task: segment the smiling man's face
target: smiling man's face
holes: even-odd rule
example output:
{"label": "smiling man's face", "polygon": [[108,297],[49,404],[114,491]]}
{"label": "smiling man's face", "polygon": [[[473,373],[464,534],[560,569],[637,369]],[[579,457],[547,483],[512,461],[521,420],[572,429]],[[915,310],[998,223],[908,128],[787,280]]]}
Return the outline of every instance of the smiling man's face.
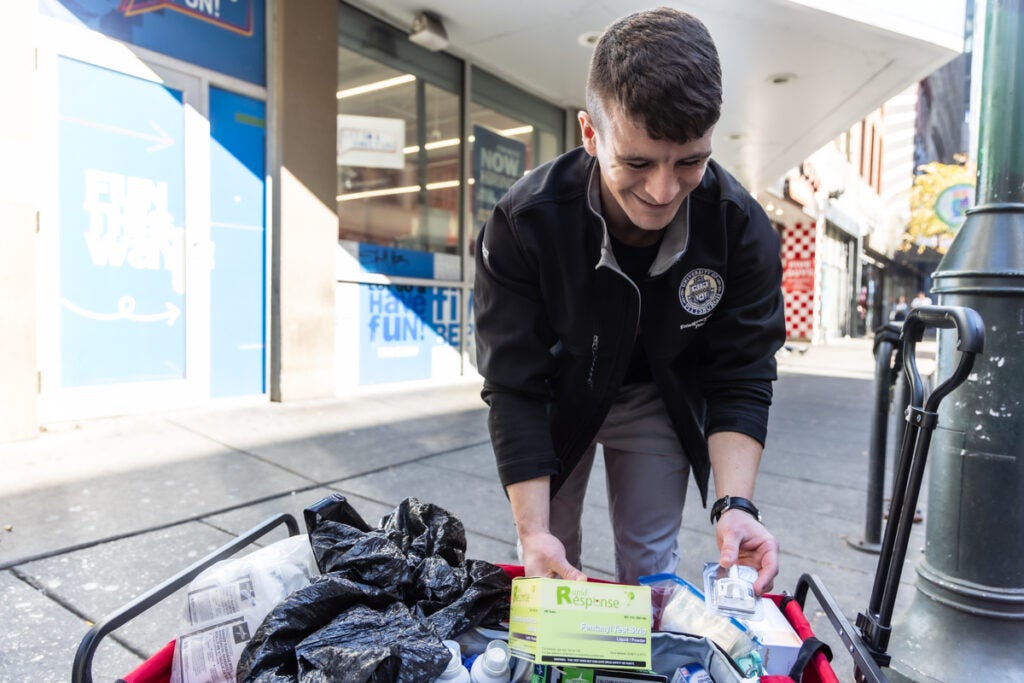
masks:
{"label": "smiling man's face", "polygon": [[596,158],[599,166],[602,212],[609,230],[623,243],[639,246],[657,241],[659,231],[669,224],[690,192],[701,183],[711,152],[712,127],[701,137],[682,143],[651,139],[645,131],[633,125],[619,110],[617,104],[604,105],[599,128],[589,114],[581,111],[579,118],[584,146],[587,152]]}

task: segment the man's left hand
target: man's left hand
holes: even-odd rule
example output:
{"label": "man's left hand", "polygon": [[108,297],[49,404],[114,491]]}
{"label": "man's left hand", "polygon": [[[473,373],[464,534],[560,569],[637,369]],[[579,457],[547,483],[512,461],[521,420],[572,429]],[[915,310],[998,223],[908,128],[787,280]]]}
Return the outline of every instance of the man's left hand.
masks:
{"label": "man's left hand", "polygon": [[758,571],[758,577],[754,584],[754,591],[758,595],[771,590],[779,569],[779,544],[775,537],[759,522],[751,515],[740,509],[732,509],[724,511],[716,525],[716,537],[720,553],[719,564],[727,568],[737,564],[753,567]]}

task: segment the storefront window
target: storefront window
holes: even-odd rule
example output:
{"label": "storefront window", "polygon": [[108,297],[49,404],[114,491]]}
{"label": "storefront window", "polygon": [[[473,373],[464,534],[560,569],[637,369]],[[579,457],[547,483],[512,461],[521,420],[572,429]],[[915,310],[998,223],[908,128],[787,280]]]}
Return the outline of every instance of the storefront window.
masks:
{"label": "storefront window", "polygon": [[[472,202],[468,253],[472,256],[476,237],[496,203],[515,180],[535,167],[556,157],[564,147],[564,111],[478,68],[472,68],[470,119],[472,129],[472,167],[471,172]],[[475,268],[474,260],[470,259],[466,264],[467,279],[472,280]]]}
{"label": "storefront window", "polygon": [[472,299],[474,239],[497,201],[517,179],[563,150],[564,110],[442,51],[428,51],[410,42],[406,33],[342,3],[339,21],[337,108],[337,205],[339,246],[336,271],[339,320],[336,339],[338,349],[337,386],[352,386],[459,376],[475,360]]}
{"label": "storefront window", "polygon": [[531,169],[558,154],[558,142],[554,133],[540,129],[532,123],[506,115],[474,102],[471,106],[471,119],[473,126],[472,144],[473,174],[470,181],[473,194],[473,235],[474,239],[497,201],[514,181]]}
{"label": "storefront window", "polygon": [[441,253],[457,254],[459,245],[460,151],[460,116],[459,97],[412,74],[388,67],[344,48],[339,48],[338,125],[338,193],[339,239],[377,245]]}

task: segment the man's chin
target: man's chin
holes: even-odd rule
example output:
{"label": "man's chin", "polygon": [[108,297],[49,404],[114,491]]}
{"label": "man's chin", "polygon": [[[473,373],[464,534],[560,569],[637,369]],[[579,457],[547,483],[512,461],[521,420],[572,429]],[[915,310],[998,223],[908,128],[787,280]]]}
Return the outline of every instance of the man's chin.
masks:
{"label": "man's chin", "polygon": [[644,206],[645,210],[635,212],[630,218],[634,225],[642,229],[654,231],[663,229],[672,221],[678,211],[678,207],[671,209],[658,209],[652,210]]}
{"label": "man's chin", "polygon": [[632,222],[635,227],[641,230],[651,232],[659,231],[666,227],[671,222],[673,215],[669,214],[662,218],[636,217]]}

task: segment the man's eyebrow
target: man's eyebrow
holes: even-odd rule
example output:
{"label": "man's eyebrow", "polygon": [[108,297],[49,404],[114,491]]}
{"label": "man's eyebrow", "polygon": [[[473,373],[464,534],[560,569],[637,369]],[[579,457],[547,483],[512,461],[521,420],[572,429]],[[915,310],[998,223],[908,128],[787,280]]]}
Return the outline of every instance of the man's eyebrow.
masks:
{"label": "man's eyebrow", "polygon": [[712,156],[712,150],[710,149],[705,152],[689,156],[682,159],[679,161],[688,162],[693,162],[700,161],[708,159]]}
{"label": "man's eyebrow", "polygon": [[616,159],[621,162],[649,162],[652,160],[650,158],[640,155],[621,155],[617,154]]}
{"label": "man's eyebrow", "polygon": [[[617,160],[624,163],[630,163],[651,162],[651,158],[641,155],[630,155],[616,155]],[[685,163],[691,163],[701,161],[708,159],[712,156],[712,150],[709,149],[708,151],[691,155],[677,160]]]}

